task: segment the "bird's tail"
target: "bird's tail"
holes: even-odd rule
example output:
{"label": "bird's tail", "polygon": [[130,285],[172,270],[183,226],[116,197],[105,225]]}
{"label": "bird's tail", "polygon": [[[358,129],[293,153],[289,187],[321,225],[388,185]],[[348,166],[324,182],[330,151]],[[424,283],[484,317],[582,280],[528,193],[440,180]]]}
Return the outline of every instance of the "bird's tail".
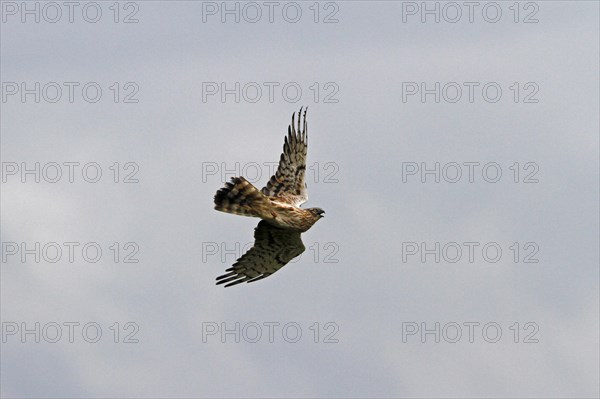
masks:
{"label": "bird's tail", "polygon": [[243,177],[235,177],[222,188],[218,190],[214,197],[215,209],[219,211],[245,216],[256,217],[264,219],[271,219],[272,217],[270,212],[271,204],[268,198],[264,194],[250,183]]}

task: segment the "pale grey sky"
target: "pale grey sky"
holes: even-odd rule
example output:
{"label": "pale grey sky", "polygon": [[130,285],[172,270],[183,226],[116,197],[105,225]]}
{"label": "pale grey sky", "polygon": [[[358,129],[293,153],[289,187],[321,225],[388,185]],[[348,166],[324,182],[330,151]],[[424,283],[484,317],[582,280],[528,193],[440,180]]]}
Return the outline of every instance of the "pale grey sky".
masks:
{"label": "pale grey sky", "polygon": [[[599,89],[598,2],[478,2],[469,23],[469,9],[460,2],[461,19],[454,24],[456,7],[438,2],[439,24],[415,2],[278,2],[269,23],[269,4],[239,3],[240,23],[229,13],[221,23],[222,2],[162,1],[121,2],[117,10],[112,2],[79,2],[72,10],[58,1],[59,21],[54,7],[38,2],[40,22],[35,22],[36,2],[26,3],[33,14],[24,13],[20,2],[2,1],[1,50],[2,263],[1,267],[2,397],[595,397],[599,396],[599,211]],[[237,170],[261,172],[255,183],[260,188],[269,177],[265,163],[278,161],[289,119],[303,105],[309,105],[309,205],[324,208],[327,216],[302,236],[307,252],[276,274],[259,282],[223,289],[213,280],[236,260],[235,248],[250,243],[257,220],[227,215],[212,210],[213,193]],[[440,184],[430,175],[402,175],[415,164],[432,170],[439,162]],[[205,92],[224,83],[229,90],[240,84],[239,100]],[[432,95],[408,95],[407,88],[432,89],[439,82],[439,104]],[[30,250],[40,243],[39,264],[30,253],[22,262],[21,242]],[[87,259],[95,257],[95,244],[103,251],[97,263],[84,260],[82,249],[87,242]],[[32,174],[21,176],[22,168],[34,169],[40,163],[40,184]],[[240,343],[232,333],[221,336],[222,327],[233,330],[239,322]],[[452,184],[443,177],[453,177],[458,163],[462,178]],[[34,333],[22,335],[23,327],[33,331],[39,322],[39,344]],[[421,335],[422,327],[433,331],[439,325],[439,344],[434,333]],[[503,253],[496,263],[489,261],[498,246]],[[489,183],[498,167],[503,174],[497,183]],[[247,21],[255,17],[256,4],[263,13],[257,23]],[[469,162],[476,162],[472,181],[468,180]],[[457,86],[463,91],[459,101],[451,103]],[[73,342],[69,342],[69,322],[75,322]],[[67,162],[76,162],[72,184]],[[51,184],[57,165],[63,178]],[[96,344],[92,342],[97,326],[103,331]],[[497,103],[492,100],[498,86],[503,92]],[[474,247],[474,261],[469,261],[468,244]],[[75,242],[72,261],[66,243]],[[59,246],[63,257],[51,263]],[[257,85],[263,96],[253,103]],[[103,94],[92,103],[98,86]],[[463,254],[454,264],[457,246]],[[57,324],[63,336],[54,339]]]}

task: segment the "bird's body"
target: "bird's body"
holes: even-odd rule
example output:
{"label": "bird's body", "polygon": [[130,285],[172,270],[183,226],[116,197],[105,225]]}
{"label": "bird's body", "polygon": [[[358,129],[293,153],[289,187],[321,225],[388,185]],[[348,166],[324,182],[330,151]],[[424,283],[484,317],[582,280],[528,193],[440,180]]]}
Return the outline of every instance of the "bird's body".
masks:
{"label": "bird's body", "polygon": [[267,221],[279,227],[287,228],[301,232],[304,232],[311,228],[321,217],[320,215],[309,210],[296,207],[287,203],[271,200],[273,211],[272,213],[273,219]]}
{"label": "bird's body", "polygon": [[225,286],[254,281],[264,278],[278,270],[292,259],[302,253],[305,249],[300,238],[300,233],[307,231],[323,216],[324,212],[321,208],[310,208],[304,209],[300,207],[308,198],[304,176],[306,168],[307,142],[306,110],[302,131],[300,124],[301,108],[296,129],[293,117],[284,143],[284,147],[277,170],[265,187],[260,190],[254,186],[243,177],[235,177],[214,195],[215,210],[244,216],[257,217],[262,219],[255,231],[255,245],[235,263],[232,268],[226,270],[230,273],[219,277],[217,284],[231,282]]}
{"label": "bird's body", "polygon": [[291,229],[301,232],[307,231],[321,216],[310,210],[301,208],[292,204],[282,197],[274,197],[266,196],[243,177],[236,177],[222,189],[218,191],[215,197],[215,209],[223,212],[235,214],[243,216],[258,217],[264,220],[275,227]]}

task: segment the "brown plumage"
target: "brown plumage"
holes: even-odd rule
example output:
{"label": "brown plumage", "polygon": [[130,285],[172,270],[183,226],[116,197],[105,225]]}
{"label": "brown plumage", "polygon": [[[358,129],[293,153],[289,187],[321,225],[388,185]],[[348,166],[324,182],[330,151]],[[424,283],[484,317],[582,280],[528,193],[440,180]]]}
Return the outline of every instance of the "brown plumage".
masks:
{"label": "brown plumage", "polygon": [[[262,190],[257,189],[243,177],[235,177],[214,195],[215,210],[244,216],[257,217],[263,219],[256,228],[254,246],[229,269],[229,273],[218,278],[218,284],[233,281],[225,286],[237,284],[244,281],[249,282],[263,278],[273,273],[304,251],[299,233],[309,230],[325,213],[320,207],[303,209],[299,206],[308,200],[305,178],[307,147],[307,132],[306,109],[303,115],[301,107],[296,126],[295,121],[295,113],[292,117],[277,170]],[[301,114],[304,118],[301,129]]]}
{"label": "brown plumage", "polygon": [[217,285],[223,284],[227,287],[244,282],[251,282],[259,280],[269,276],[277,271],[284,266],[290,261],[304,252],[305,248],[300,237],[300,233],[294,230],[278,228],[264,221],[260,221],[258,225],[255,229],[255,241],[254,246],[235,262],[232,267],[226,269],[227,274],[222,275],[217,278]]}

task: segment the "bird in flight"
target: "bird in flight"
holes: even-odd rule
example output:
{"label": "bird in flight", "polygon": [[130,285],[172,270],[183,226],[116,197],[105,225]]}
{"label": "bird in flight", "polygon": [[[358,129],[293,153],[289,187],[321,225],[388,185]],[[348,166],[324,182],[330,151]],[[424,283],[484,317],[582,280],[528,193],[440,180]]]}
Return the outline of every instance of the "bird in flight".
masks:
{"label": "bird in flight", "polygon": [[293,114],[276,173],[272,176],[266,185],[260,190],[247,181],[244,177],[235,177],[214,195],[215,210],[244,216],[257,217],[261,219],[254,231],[254,245],[228,269],[226,274],[217,277],[217,285],[222,284],[226,287],[245,282],[253,282],[269,276],[284,266],[290,261],[304,252],[305,248],[299,235],[311,228],[326,213],[320,208],[299,208],[308,198],[305,176],[307,148],[307,132],[306,109],[302,115],[302,107],[298,115],[297,125]]}

